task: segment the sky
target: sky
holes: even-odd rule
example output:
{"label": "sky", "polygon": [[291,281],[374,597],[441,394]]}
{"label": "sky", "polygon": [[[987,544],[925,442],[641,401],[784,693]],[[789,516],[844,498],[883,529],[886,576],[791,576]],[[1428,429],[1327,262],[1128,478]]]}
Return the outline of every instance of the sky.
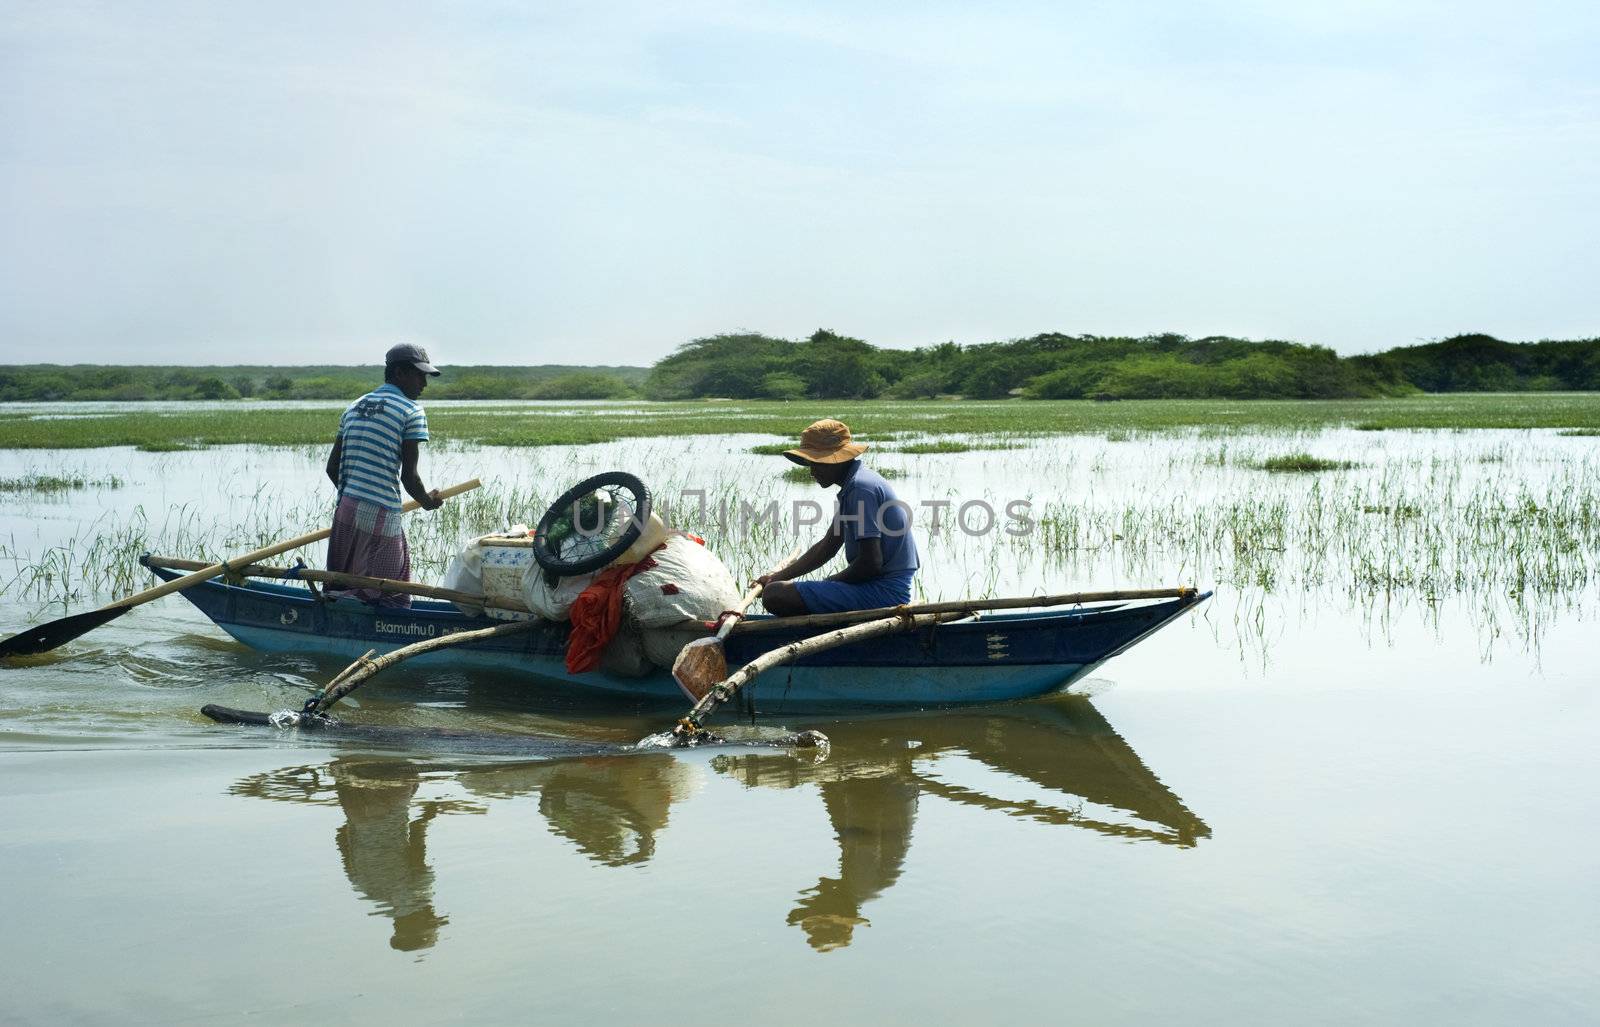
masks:
{"label": "sky", "polygon": [[1600,336],[1600,5],[1589,2],[1195,0],[1191,2],[586,2],[0,2],[0,362],[371,364],[394,341],[422,342],[438,363],[648,364],[693,337],[745,330],[798,339],[822,327],[887,346],[985,342],[1045,333],[1224,335],[1314,342],[1355,354],[1478,330],[1513,340]]}

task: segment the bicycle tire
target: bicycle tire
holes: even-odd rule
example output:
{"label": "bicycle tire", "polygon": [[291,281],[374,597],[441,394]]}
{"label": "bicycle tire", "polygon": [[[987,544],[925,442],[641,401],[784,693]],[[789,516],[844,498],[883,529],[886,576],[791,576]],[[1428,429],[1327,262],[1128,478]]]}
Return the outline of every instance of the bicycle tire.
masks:
{"label": "bicycle tire", "polygon": [[[586,479],[567,491],[550,506],[537,525],[532,547],[535,560],[544,570],[562,577],[570,577],[598,570],[613,562],[637,541],[651,514],[651,499],[648,489],[638,477],[625,471],[609,471]],[[578,518],[576,503],[598,491],[618,488],[628,493],[633,512],[621,533],[614,541],[597,552],[587,553],[576,559],[564,556],[550,547],[552,531],[564,517]]]}

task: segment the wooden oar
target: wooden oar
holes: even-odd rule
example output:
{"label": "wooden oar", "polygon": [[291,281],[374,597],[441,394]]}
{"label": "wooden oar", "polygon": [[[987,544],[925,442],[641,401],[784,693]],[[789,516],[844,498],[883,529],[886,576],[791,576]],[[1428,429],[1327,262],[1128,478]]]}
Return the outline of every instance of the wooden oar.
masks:
{"label": "wooden oar", "polygon": [[701,734],[704,722],[711,713],[764,671],[802,657],[844,645],[898,632],[918,629],[962,616],[960,610],[912,616],[892,616],[846,627],[781,646],[756,657],[738,671],[711,685],[672,730],[673,746],[693,745]]}
{"label": "wooden oar", "polygon": [[[39,625],[0,641],[0,658],[46,652],[122,615],[134,607],[190,587],[222,574],[231,566],[243,566],[328,538],[332,529],[323,529],[263,548],[224,562],[211,565],[182,577],[117,601],[100,608],[61,618]],[[440,498],[448,498],[480,487],[481,481],[474,479],[439,491]],[[421,505],[413,500],[402,506],[402,513],[417,509]]]}
{"label": "wooden oar", "polygon": [[[718,628],[713,637],[695,640],[682,648],[672,664],[672,675],[682,691],[692,700],[698,701],[712,686],[726,678],[728,671],[723,641],[738,622],[747,608],[763,590],[761,585],[753,584],[733,609],[722,614]],[[793,562],[805,549],[798,545],[779,566],[778,571]]]}

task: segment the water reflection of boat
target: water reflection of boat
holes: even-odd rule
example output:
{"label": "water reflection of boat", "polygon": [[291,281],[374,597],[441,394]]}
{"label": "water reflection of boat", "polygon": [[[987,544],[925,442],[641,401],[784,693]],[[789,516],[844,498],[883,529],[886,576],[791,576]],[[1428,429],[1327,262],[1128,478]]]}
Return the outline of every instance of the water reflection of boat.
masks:
{"label": "water reflection of boat", "polygon": [[466,771],[460,774],[461,783],[471,794],[483,798],[508,798],[538,790],[540,812],[552,832],[574,844],[589,860],[616,867],[647,862],[655,853],[657,833],[666,827],[671,804],[686,798],[694,786],[696,766],[661,752],[624,758],[602,757]]}
{"label": "water reflection of boat", "polygon": [[[839,844],[839,868],[802,891],[787,917],[819,951],[848,945],[856,927],[869,923],[862,909],[898,880],[905,867],[920,801],[926,796],[1052,826],[1079,827],[1116,838],[1188,847],[1209,836],[1209,829],[1145,765],[1086,699],[1073,698],[965,713],[869,719],[828,725],[833,755],[820,763],[788,755],[717,755],[709,763],[715,771],[752,788],[817,788]],[[443,814],[483,814],[494,802],[538,792],[538,808],[550,829],[595,863],[617,868],[650,861],[672,806],[692,793],[703,765],[668,753],[452,767],[377,756],[342,756],[324,765],[293,767],[244,779],[231,789],[239,795],[341,806],[347,820],[335,837],[352,888],[394,921],[393,946],[410,949],[430,947],[448,918],[434,910],[426,843],[430,823]],[[456,781],[466,795],[450,801],[417,801],[418,785],[425,779]]]}
{"label": "water reflection of boat", "polygon": [[[1024,612],[989,613],[807,655],[759,680],[751,689],[762,711],[773,713],[817,707],[918,707],[999,702],[1057,692],[1099,663],[1117,655],[1205,600],[1212,593],[1191,591],[1175,598],[1116,602]],[[302,588],[252,580],[236,585],[213,580],[188,588],[182,594],[219,627],[250,648],[271,652],[319,653],[350,661],[373,649],[385,653],[406,644],[501,622],[464,615],[451,603],[419,600],[408,608],[379,608],[348,597],[329,599]],[[548,623],[528,632],[417,656],[416,665],[496,670],[516,674],[530,685],[581,693],[679,701],[683,695],[669,673],[661,669],[633,678],[598,672],[569,675],[564,668],[568,623]],[[822,629],[784,629],[734,633],[726,645],[730,668]],[[157,576],[170,581],[182,573],[143,558]]]}
{"label": "water reflection of boat", "polygon": [[291,767],[242,779],[230,789],[235,794],[313,804],[336,804],[344,811],[345,821],[334,833],[345,873],[355,891],[393,921],[391,947],[406,951],[425,949],[434,945],[439,928],[449,921],[433,908],[434,873],[426,858],[426,836],[430,823],[442,813],[485,812],[481,806],[453,801],[423,801],[413,813],[414,800],[421,780],[421,767],[407,760],[341,756],[324,765]]}
{"label": "water reflection of boat", "polygon": [[[839,873],[803,891],[788,921],[803,928],[812,947],[827,950],[848,945],[856,926],[868,923],[861,908],[899,879],[909,849],[919,801],[925,795],[1041,823],[1077,827],[1116,837],[1190,847],[1211,832],[1148,768],[1087,700],[1075,699],[1012,706],[985,714],[881,719],[827,726],[836,757],[820,764],[757,755],[716,757],[714,767],[752,787],[818,786],[840,847]],[[1047,798],[990,794],[1007,790],[964,780],[993,781],[993,771],[1023,792],[1052,792]],[[990,772],[971,773],[973,762]]]}
{"label": "water reflection of boat", "polygon": [[[232,794],[289,802],[340,807],[346,819],[334,836],[350,886],[380,914],[393,919],[392,947],[406,951],[431,948],[449,917],[437,913],[433,900],[434,872],[426,857],[427,832],[439,815],[487,813],[490,801],[539,793],[539,809],[551,831],[572,843],[586,858],[611,867],[647,862],[655,852],[655,834],[666,826],[670,805],[688,796],[697,767],[665,753],[643,753],[630,757],[584,758],[455,767],[386,756],[341,756],[325,764],[292,766],[243,778],[231,787]],[[473,799],[415,800],[423,780],[455,780]]]}

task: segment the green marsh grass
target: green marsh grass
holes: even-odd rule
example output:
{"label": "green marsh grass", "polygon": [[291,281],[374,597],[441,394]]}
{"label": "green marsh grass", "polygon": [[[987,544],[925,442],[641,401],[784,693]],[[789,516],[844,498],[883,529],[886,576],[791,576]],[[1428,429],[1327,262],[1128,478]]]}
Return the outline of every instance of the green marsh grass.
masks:
{"label": "green marsh grass", "polygon": [[[1089,401],[880,401],[830,402],[630,403],[563,410],[544,406],[428,405],[433,439],[494,446],[576,445],[657,436],[760,434],[789,439],[819,416],[837,416],[864,438],[882,441],[910,431],[920,436],[1034,436],[1199,430],[1220,435],[1267,431],[1313,431],[1356,424],[1368,429],[1543,428],[1600,430],[1600,393],[1433,394],[1393,399],[1314,401],[1150,400],[1100,404]],[[239,403],[148,411],[132,409],[107,416],[45,419],[30,417],[0,418],[0,449],[186,445],[329,445],[341,407],[308,408]]]}
{"label": "green marsh grass", "polygon": [[[1513,625],[1519,638],[1548,610],[1579,602],[1595,608],[1600,577],[1600,455],[1533,432],[1521,437],[1404,433],[1359,440],[1299,428],[1214,439],[1202,432],[1143,435],[1134,446],[1093,437],[1039,437],[1018,451],[956,459],[897,453],[887,472],[906,480],[900,492],[914,501],[1027,498],[1035,526],[1031,533],[974,538],[949,529],[934,535],[919,527],[918,545],[928,572],[919,581],[918,598],[1011,594],[1043,587],[1194,583],[1219,589],[1218,618],[1224,600],[1256,617],[1266,596],[1288,596],[1312,606],[1335,600],[1364,611],[1430,606],[1448,598],[1483,607],[1473,624]],[[641,440],[607,450],[532,448],[507,455],[452,442],[429,453],[429,484],[481,474],[485,487],[407,522],[416,577],[436,582],[463,541],[507,525],[535,522],[554,495],[589,474],[623,465],[640,470],[672,523],[703,537],[739,577],[760,574],[790,549],[796,536],[757,520],[745,531],[738,512],[806,498],[830,507],[833,492],[811,487],[807,469],[747,453],[746,440],[735,435],[715,460],[675,439]],[[301,477],[268,487],[255,481],[248,454],[181,454],[155,462],[170,476],[200,466],[238,469],[196,477],[194,503],[169,509],[119,509],[102,500],[105,513],[56,545],[28,550],[13,540],[0,558],[0,581],[15,598],[48,603],[101,601],[151,584],[137,557],[146,551],[197,559],[220,559],[325,525],[330,511],[326,482],[317,483],[324,449],[317,443],[284,460],[304,463]],[[1302,448],[1342,462],[1359,454],[1361,466],[1336,475],[1259,473],[1256,465],[1278,452]],[[705,492],[708,509],[678,498],[687,488]],[[315,545],[298,554],[317,566],[323,550]],[[1237,629],[1266,637],[1254,621]],[[493,458],[515,470],[494,474]]]}
{"label": "green marsh grass", "polygon": [[983,450],[1000,450],[1021,448],[1020,443],[992,440],[965,441],[957,439],[940,439],[931,441],[910,443],[897,447],[894,452],[912,455],[941,454],[949,454]]}
{"label": "green marsh grass", "polygon": [[86,489],[117,489],[124,485],[124,480],[115,475],[92,477],[77,475],[68,476],[31,472],[18,477],[0,478],[0,492],[21,493],[54,493]]}
{"label": "green marsh grass", "polygon": [[1303,473],[1336,470],[1348,470],[1358,466],[1355,462],[1320,458],[1303,452],[1268,457],[1256,465],[1259,469],[1271,472],[1294,472]]}

